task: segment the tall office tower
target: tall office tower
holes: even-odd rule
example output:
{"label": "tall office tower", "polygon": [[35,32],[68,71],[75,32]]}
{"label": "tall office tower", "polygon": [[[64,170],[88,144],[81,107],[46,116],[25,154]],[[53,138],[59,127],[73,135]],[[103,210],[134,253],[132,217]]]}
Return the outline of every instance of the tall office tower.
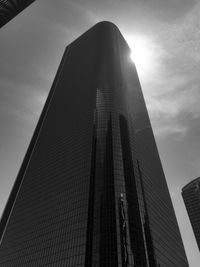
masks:
{"label": "tall office tower", "polygon": [[110,266],[133,267],[169,267],[177,266],[181,267],[188,266],[180,234],[153,135],[136,70],[130,59],[130,49],[116,26],[108,22],[102,22],[92,28],[67,47],[32,140],[13,189],[2,219],[1,230],[0,266],[66,266],[105,267]]}
{"label": "tall office tower", "polygon": [[200,251],[200,177],[197,178],[190,182],[182,188],[182,196],[188,213],[189,217],[194,233],[197,243],[199,249]]}
{"label": "tall office tower", "polygon": [[32,3],[36,0],[0,0],[0,28],[2,27],[17,15]]}

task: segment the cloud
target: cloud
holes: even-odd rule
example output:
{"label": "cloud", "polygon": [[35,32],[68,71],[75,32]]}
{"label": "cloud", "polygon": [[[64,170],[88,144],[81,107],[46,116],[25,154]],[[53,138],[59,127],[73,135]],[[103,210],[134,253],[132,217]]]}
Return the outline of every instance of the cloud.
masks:
{"label": "cloud", "polygon": [[140,75],[141,82],[145,98],[154,129],[154,131],[158,137],[163,138],[173,134],[179,137],[185,137],[190,128],[189,119],[193,120],[200,117],[199,93],[200,75],[200,24],[199,20],[200,16],[200,4],[198,4],[190,13],[186,15],[182,21],[175,24],[163,24],[158,27],[157,35],[152,42],[155,42],[155,46],[151,45],[151,49],[157,48],[158,52],[157,57],[155,57],[152,66],[156,66],[155,70],[149,72],[149,74],[144,77]]}
{"label": "cloud", "polygon": [[7,118],[12,118],[15,123],[15,126],[20,125],[25,125],[27,128],[29,124],[32,127],[33,122],[38,119],[47,96],[47,91],[37,90],[36,88],[24,83],[20,83],[16,84],[15,82],[6,80],[1,78],[1,91],[0,110],[1,116]]}
{"label": "cloud", "polygon": [[157,138],[161,138],[162,139],[168,137],[169,135],[173,135],[178,138],[180,138],[184,137],[187,132],[187,127],[180,125],[176,122],[174,122],[174,123],[170,121],[165,123],[167,123],[167,125],[163,124],[164,125],[160,124],[159,126],[155,125],[155,127],[154,134],[155,134]]}
{"label": "cloud", "polygon": [[77,1],[68,1],[68,5],[73,9],[71,10],[75,10],[75,13],[76,11],[78,16],[78,14],[82,16],[83,16],[83,13],[85,18],[86,18],[87,22],[91,23],[92,25],[97,23],[100,19],[94,11],[92,11],[90,4],[86,5],[84,5],[82,1],[81,3]]}

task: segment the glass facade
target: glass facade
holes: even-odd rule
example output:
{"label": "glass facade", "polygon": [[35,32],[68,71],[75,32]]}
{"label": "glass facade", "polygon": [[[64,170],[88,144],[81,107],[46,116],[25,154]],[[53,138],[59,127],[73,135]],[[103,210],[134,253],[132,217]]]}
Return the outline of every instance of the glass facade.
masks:
{"label": "glass facade", "polygon": [[189,217],[194,233],[197,243],[199,249],[200,251],[200,177],[198,177],[183,187],[182,191],[182,195]]}
{"label": "glass facade", "polygon": [[0,0],[0,28],[2,27],[17,15],[32,3],[36,0]]}
{"label": "glass facade", "polygon": [[68,46],[61,63],[53,85],[34,134],[6,207],[0,225],[1,242],[0,251],[0,266],[91,266],[151,267],[155,266],[166,267],[176,266],[183,267],[188,265],[176,219],[149,120],[136,70],[130,59],[130,50],[120,32],[114,24],[107,22],[103,22],[96,25]]}

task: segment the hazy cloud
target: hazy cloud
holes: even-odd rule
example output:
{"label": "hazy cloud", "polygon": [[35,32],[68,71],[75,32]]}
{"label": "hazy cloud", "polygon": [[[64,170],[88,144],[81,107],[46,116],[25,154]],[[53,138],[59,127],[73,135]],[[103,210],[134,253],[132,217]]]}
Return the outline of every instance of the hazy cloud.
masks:
{"label": "hazy cloud", "polygon": [[156,134],[160,137],[165,137],[169,134],[176,134],[180,137],[184,137],[190,126],[188,120],[183,120],[183,116],[187,114],[192,119],[200,117],[199,94],[199,88],[200,78],[199,74],[200,70],[200,30],[200,24],[199,20],[200,16],[200,6],[198,3],[193,10],[188,14],[185,17],[182,21],[177,24],[171,25],[171,27],[167,24],[161,24],[158,32],[157,45],[165,50],[158,50],[161,52],[159,58],[155,58],[158,66],[155,73],[150,73],[146,79],[140,79],[143,86],[144,94]]}
{"label": "hazy cloud", "polygon": [[[42,90],[37,90],[36,88],[32,87],[28,84],[17,84],[14,82],[2,79],[0,79],[1,87],[0,111],[1,117],[5,117],[5,121],[8,116],[14,117],[13,118],[17,123],[15,124],[20,126],[26,123],[26,128],[29,124],[31,125],[39,116],[41,112],[41,109],[44,104],[47,94],[47,92]],[[16,93],[17,90],[17,95]]]}

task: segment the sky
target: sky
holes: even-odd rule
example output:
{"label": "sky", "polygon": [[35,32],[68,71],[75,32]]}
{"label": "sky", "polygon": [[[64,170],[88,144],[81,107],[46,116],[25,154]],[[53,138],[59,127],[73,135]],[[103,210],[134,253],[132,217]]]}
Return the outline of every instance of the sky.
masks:
{"label": "sky", "polygon": [[[199,267],[200,256],[192,230],[181,195],[181,190],[184,185],[200,175],[200,107],[199,103],[200,97],[200,0],[91,0],[37,0],[0,30],[0,142],[0,214],[2,213],[21,164],[48,93],[50,89],[65,48],[72,41],[96,23],[103,20],[107,20],[116,24],[134,52],[134,57],[157,144],[183,240],[190,267]],[[140,60],[142,56],[146,59],[146,64]],[[135,58],[137,54],[140,58]]]}

